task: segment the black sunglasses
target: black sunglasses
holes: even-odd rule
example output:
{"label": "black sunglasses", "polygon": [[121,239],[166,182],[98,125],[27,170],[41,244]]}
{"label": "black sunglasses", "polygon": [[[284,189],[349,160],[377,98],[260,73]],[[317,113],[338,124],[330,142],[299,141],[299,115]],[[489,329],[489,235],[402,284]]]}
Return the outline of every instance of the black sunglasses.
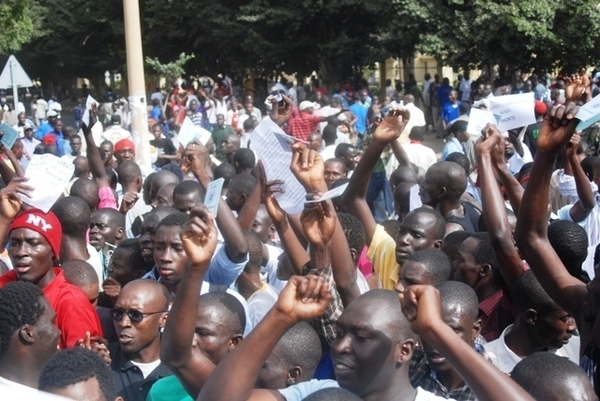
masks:
{"label": "black sunglasses", "polygon": [[113,320],[120,322],[126,314],[130,321],[134,324],[140,323],[144,318],[150,315],[161,313],[165,313],[167,311],[159,311],[155,312],[145,313],[135,310],[127,310],[120,308],[111,308],[111,315]]}

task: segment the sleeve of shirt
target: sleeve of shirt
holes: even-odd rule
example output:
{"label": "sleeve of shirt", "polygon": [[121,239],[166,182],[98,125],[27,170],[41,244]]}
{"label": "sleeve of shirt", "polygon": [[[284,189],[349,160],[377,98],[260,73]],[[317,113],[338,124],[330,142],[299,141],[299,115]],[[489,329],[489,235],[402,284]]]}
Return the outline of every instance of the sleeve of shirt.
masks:
{"label": "sleeve of shirt", "polygon": [[82,292],[81,297],[71,296],[63,300],[60,304],[57,311],[57,325],[61,331],[61,348],[69,348],[74,347],[77,341],[86,337],[86,332],[89,331],[92,337],[97,335],[103,338],[103,334],[100,321],[95,311],[87,299]]}
{"label": "sleeve of shirt", "polygon": [[286,388],[278,390],[283,397],[288,401],[301,401],[309,395],[318,391],[322,389],[334,387],[339,387],[338,383],[333,380],[321,380],[313,379],[307,382],[299,383]]}
{"label": "sleeve of shirt", "polygon": [[557,213],[558,216],[560,220],[562,220],[573,221],[572,217],[571,219],[570,211],[573,206],[574,205],[566,205],[558,210]]}
{"label": "sleeve of shirt", "polygon": [[225,245],[221,245],[214,254],[206,276],[204,280],[210,283],[229,286],[235,281],[249,260],[249,254],[246,254],[245,258],[242,262],[236,263],[229,259],[225,251]]}
{"label": "sleeve of shirt", "polygon": [[118,210],[118,206],[112,190],[110,187],[103,187],[98,189],[99,200],[98,209],[103,208],[110,208]]}
{"label": "sleeve of shirt", "polygon": [[343,312],[343,304],[336,287],[331,266],[327,266],[321,269],[309,269],[305,266],[303,269],[303,275],[316,275],[324,278],[328,284],[331,300],[324,313],[321,317],[314,319],[315,327],[320,334],[324,336],[328,343],[331,345],[335,337],[335,324]]}

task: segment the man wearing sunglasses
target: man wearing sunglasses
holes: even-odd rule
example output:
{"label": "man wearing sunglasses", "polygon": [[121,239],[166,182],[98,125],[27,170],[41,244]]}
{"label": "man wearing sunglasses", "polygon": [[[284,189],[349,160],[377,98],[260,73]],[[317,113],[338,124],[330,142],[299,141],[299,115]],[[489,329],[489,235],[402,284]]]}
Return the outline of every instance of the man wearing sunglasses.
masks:
{"label": "man wearing sunglasses", "polygon": [[173,374],[160,360],[160,335],[166,321],[169,302],[169,294],[166,288],[158,282],[151,280],[135,280],[130,282],[123,287],[111,312],[119,342],[108,345],[112,361],[111,366],[114,376],[118,394],[128,401],[145,401],[148,392],[153,384],[160,378]]}

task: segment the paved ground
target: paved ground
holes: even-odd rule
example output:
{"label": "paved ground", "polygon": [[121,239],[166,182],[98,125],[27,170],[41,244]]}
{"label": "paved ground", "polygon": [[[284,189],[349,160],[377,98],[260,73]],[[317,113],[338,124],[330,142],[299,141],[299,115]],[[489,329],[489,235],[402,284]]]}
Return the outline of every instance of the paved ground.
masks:
{"label": "paved ground", "polygon": [[426,137],[424,143],[424,145],[429,147],[433,149],[439,161],[440,157],[441,158],[442,151],[445,144],[445,142],[440,138],[436,138],[436,134],[433,132],[429,132]]}

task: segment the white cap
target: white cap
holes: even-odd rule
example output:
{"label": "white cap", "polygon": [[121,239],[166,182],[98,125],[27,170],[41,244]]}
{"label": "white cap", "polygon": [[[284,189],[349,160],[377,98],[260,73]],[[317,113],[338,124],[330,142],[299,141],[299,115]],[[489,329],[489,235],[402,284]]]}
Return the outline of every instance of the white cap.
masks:
{"label": "white cap", "polygon": [[300,111],[303,111],[310,108],[316,109],[317,108],[317,104],[306,100],[300,103],[299,108]]}

